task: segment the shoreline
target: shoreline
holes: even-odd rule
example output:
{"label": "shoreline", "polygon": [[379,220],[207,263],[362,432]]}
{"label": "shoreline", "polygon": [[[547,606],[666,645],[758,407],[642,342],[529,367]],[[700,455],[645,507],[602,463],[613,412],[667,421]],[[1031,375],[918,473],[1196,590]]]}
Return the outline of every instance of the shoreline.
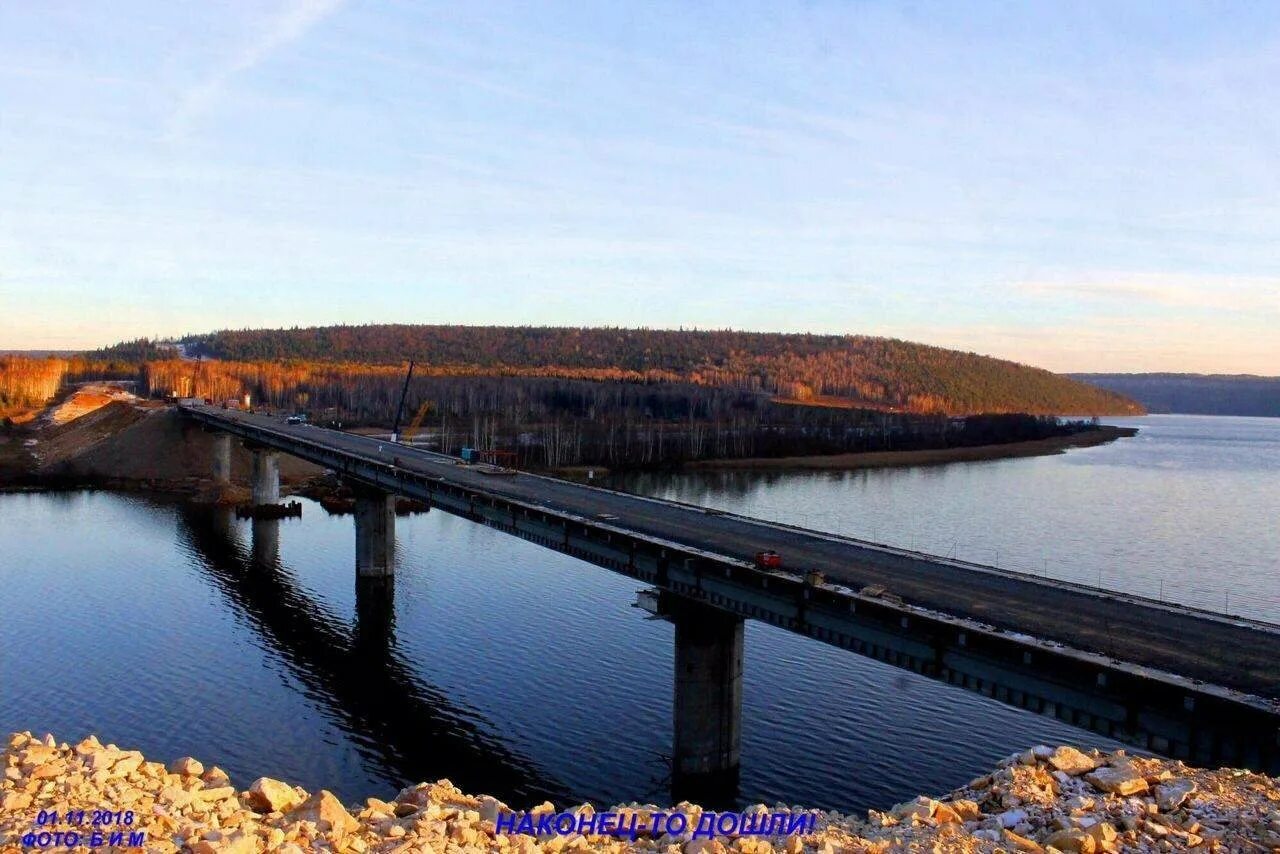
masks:
{"label": "shoreline", "polygon": [[[408,786],[387,801],[373,796],[350,808],[328,790],[312,792],[284,781],[261,776],[242,791],[223,770],[186,755],[165,764],[90,736],[74,745],[25,732],[10,734],[0,755],[0,850],[48,846],[56,832],[67,849],[107,844],[151,851],[246,854],[313,851],[386,852],[447,851],[537,854],[577,850],[679,854],[743,854],[924,851],[1063,851],[1180,850],[1204,845],[1209,850],[1261,850],[1280,845],[1280,782],[1260,774],[1232,769],[1197,769],[1174,760],[1042,745],[1014,754],[969,783],[937,798],[924,795],[862,816],[780,804],[714,812],[684,801],[670,808],[632,802],[598,810],[592,804],[509,807],[493,796],[466,794],[447,780]],[[667,817],[679,814],[686,819],[680,833]],[[113,817],[106,826],[97,826],[102,811]]]}
{"label": "shoreline", "polygon": [[[19,436],[0,437],[0,493],[100,489],[198,497],[212,489],[213,482],[207,471],[208,448],[192,447],[209,443],[205,434],[184,432],[171,411],[151,407],[124,414],[118,402],[113,423],[94,424],[112,412],[75,420],[49,434],[35,433],[36,441],[29,445]],[[1072,448],[1095,446],[1137,434],[1139,428],[1102,426],[1076,433],[1042,439],[978,446],[806,456],[733,458],[690,461],[671,466],[671,470],[846,470],[934,465],[1058,454]],[[320,470],[305,463],[290,463],[282,471],[282,493],[306,493],[310,482],[320,475]],[[538,469],[529,470],[577,482],[589,482],[588,470],[600,478],[625,470],[584,464],[545,471]],[[248,470],[247,453],[237,448],[232,482],[245,487]],[[53,444],[59,458],[45,461],[38,454]]]}
{"label": "shoreline", "polygon": [[1063,436],[999,444],[916,450],[863,452],[842,454],[794,457],[725,459],[694,461],[683,464],[686,469],[808,470],[845,470],[936,465],[958,462],[971,462],[1061,454],[1072,448],[1093,447],[1136,435],[1139,428],[1103,425],[1097,428]]}

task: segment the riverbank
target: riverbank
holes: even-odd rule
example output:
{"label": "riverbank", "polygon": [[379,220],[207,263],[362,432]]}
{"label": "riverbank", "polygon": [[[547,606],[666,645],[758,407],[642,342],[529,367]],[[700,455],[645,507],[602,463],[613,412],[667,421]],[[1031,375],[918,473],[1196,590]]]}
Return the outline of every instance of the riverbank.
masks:
{"label": "riverbank", "polygon": [[1085,431],[1042,439],[999,444],[935,449],[854,453],[831,455],[793,457],[722,459],[687,462],[686,467],[692,469],[810,470],[834,470],[929,465],[1049,455],[1063,453],[1069,449],[1096,446],[1136,435],[1139,428],[1102,426]]}
{"label": "riverbank", "polygon": [[[326,790],[314,792],[263,776],[242,790],[220,769],[187,756],[164,764],[88,737],[74,746],[18,732],[8,737],[2,756],[4,775],[0,782],[0,851],[13,852],[41,846],[41,833],[63,833],[61,848],[88,851],[96,830],[105,844],[118,832],[120,845],[143,844],[148,852],[300,852],[321,850],[355,852],[489,851],[557,854],[563,850],[662,851],[671,854],[719,854],[726,851],[765,852],[1029,851],[1091,852],[1203,850],[1264,851],[1280,846],[1280,785],[1276,779],[1235,769],[1192,769],[1177,761],[1040,746],[1012,756],[985,775],[940,798],[922,797],[862,817],[781,805],[748,807],[744,813],[808,817],[799,833],[698,835],[705,811],[685,802],[666,810],[652,804],[624,804],[608,808],[624,826],[651,827],[656,813],[681,813],[688,819],[685,833],[629,836],[595,833],[512,834],[520,817],[494,798],[463,793],[446,780],[406,787],[388,801],[374,797],[348,807]],[[533,815],[572,812],[575,819],[598,814],[595,806],[515,805]],[[76,832],[79,846],[66,842]]]}
{"label": "riverbank", "polygon": [[[227,504],[247,500],[252,455],[238,442],[232,445],[230,486],[215,486],[212,477],[213,435],[183,420],[173,406],[94,386],[85,386],[15,430],[0,435],[0,491],[39,488],[62,490],[92,488],[174,494]],[[284,454],[279,459],[282,494],[290,494],[323,472],[321,468]]]}
{"label": "riverbank", "polygon": [[[250,468],[249,455],[237,442],[233,446],[230,494],[217,496],[210,474],[212,443],[210,434],[182,420],[174,408],[158,401],[139,398],[112,384],[87,384],[0,435],[0,490],[40,488],[61,489],[102,488],[182,494],[204,500],[231,499],[244,493]],[[1106,426],[1068,435],[1030,441],[968,447],[771,458],[716,459],[684,463],[684,467],[755,470],[830,470],[878,467],[912,466],[1042,455],[1109,442],[1136,433],[1136,429]],[[281,454],[280,469],[283,494],[298,492],[323,473],[320,468]],[[550,473],[572,481],[589,482],[610,473],[605,467],[584,465],[559,468]]]}

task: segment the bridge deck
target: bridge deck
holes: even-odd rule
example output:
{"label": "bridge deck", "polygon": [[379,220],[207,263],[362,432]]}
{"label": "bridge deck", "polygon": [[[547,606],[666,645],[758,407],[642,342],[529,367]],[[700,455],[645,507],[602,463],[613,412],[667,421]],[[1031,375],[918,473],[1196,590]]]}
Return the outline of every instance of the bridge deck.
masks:
{"label": "bridge deck", "polygon": [[747,561],[760,549],[780,551],[789,569],[820,569],[828,580],[855,588],[880,584],[909,603],[1123,660],[1267,698],[1280,697],[1280,628],[1260,622],[1234,619],[1074,585],[1035,578],[802,529],[522,473],[516,477],[496,477],[455,463],[453,458],[380,440],[308,426],[286,425],[281,419],[209,407],[188,407],[201,421],[220,421],[257,434],[256,438],[294,454],[293,439],[359,459],[380,461],[493,496],[512,499],[587,518],[611,513],[610,526]]}

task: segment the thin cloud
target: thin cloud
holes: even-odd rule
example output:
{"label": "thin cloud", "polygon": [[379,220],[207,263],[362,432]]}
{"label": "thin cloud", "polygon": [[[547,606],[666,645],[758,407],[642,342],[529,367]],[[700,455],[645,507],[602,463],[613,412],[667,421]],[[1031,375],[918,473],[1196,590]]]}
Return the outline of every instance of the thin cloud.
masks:
{"label": "thin cloud", "polygon": [[345,0],[295,0],[273,17],[267,20],[255,39],[249,42],[201,83],[187,90],[181,97],[179,105],[169,122],[165,137],[169,141],[183,137],[194,120],[208,109],[224,90],[232,78],[257,66],[279,50],[302,37],[315,25],[335,12]]}
{"label": "thin cloud", "polygon": [[1139,274],[1113,274],[1074,280],[1022,282],[1014,289],[1027,296],[1092,301],[1115,301],[1134,302],[1165,307],[1222,311],[1280,311],[1280,279],[1261,277],[1245,277]]}

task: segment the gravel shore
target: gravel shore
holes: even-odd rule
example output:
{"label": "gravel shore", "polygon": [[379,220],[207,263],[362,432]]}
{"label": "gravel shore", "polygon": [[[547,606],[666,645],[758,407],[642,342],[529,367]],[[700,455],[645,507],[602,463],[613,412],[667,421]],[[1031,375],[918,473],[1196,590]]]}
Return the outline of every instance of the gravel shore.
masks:
{"label": "gravel shore", "polygon": [[[1280,851],[1280,780],[1238,769],[1192,769],[1177,761],[1040,746],[1008,758],[990,773],[939,799],[923,797],[860,817],[780,805],[748,807],[743,813],[802,816],[812,832],[793,835],[694,835],[704,811],[686,802],[665,810],[651,804],[624,804],[607,811],[645,827],[656,812],[682,812],[689,821],[685,833],[631,837],[609,834],[496,832],[499,821],[511,826],[511,811],[492,797],[463,794],[446,780],[407,787],[388,801],[372,797],[357,805],[344,805],[328,791],[309,792],[281,781],[261,777],[241,791],[222,770],[186,756],[164,765],[89,737],[74,745],[17,732],[6,739],[0,783],[0,850],[136,851],[253,854],[264,851],[421,852],[487,851],[532,854],[578,850],[661,851],[667,854],[802,852],[1093,852],[1201,850],[1239,852]],[[535,816],[558,812],[551,803],[521,809]],[[593,815],[592,805],[561,808],[560,814]]]}

